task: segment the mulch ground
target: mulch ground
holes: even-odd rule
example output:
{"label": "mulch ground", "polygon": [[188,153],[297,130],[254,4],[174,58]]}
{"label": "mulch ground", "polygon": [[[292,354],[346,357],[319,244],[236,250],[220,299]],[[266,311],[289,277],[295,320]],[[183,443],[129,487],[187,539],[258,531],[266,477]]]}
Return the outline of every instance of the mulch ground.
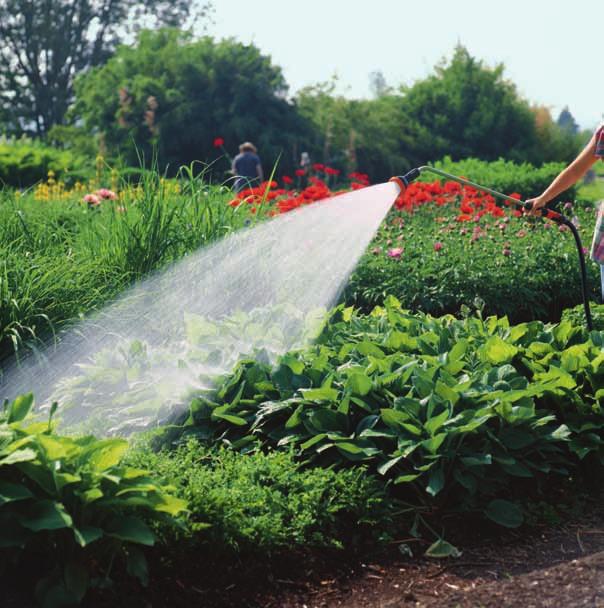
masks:
{"label": "mulch ground", "polygon": [[[467,542],[454,539],[463,552],[460,558],[441,560],[404,557],[395,544],[387,551],[363,557],[324,552],[317,556],[285,555],[268,563],[245,559],[239,564],[223,566],[209,555],[180,556],[177,561],[159,557],[151,563],[152,578],[147,589],[126,581],[118,581],[115,591],[95,595],[83,603],[90,608],[386,608],[429,608],[442,607],[479,608],[604,607],[604,499],[592,503],[582,516],[562,525],[502,532],[491,529],[474,529],[462,533]],[[23,592],[12,592],[6,581],[1,581],[0,607],[5,608],[25,608],[31,604],[25,601]]]}

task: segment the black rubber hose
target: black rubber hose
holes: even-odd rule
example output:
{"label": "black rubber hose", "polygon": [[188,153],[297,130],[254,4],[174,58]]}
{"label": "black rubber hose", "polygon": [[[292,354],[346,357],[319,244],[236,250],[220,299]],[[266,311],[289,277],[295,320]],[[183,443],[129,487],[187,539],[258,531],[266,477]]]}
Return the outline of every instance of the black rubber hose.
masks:
{"label": "black rubber hose", "polygon": [[582,243],[576,226],[567,218],[561,215],[557,221],[570,229],[574,237],[579,257],[581,276],[583,300],[584,307],[587,326],[589,331],[593,331],[593,324],[589,302],[589,295],[587,285],[587,276],[585,258]]}

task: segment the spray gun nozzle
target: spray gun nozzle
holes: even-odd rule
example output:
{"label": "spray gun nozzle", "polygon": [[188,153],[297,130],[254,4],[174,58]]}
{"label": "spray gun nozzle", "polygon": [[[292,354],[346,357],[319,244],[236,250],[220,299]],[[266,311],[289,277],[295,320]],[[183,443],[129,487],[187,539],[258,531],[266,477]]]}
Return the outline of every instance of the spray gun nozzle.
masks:
{"label": "spray gun nozzle", "polygon": [[415,168],[402,176],[394,176],[388,181],[396,183],[399,186],[400,192],[402,195],[410,183],[419,177],[420,173],[420,169]]}

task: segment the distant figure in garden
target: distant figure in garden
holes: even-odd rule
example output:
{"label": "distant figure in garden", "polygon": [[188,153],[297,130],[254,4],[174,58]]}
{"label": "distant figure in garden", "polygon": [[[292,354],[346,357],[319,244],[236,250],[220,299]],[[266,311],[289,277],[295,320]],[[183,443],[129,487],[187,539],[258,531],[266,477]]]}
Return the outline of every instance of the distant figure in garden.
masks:
{"label": "distant figure in garden", "polygon": [[263,181],[263,172],[260,158],[258,156],[256,147],[250,142],[244,142],[239,147],[240,153],[233,159],[232,168],[233,174],[235,175],[234,190],[238,192],[248,187],[252,187]]}
{"label": "distant figure in garden", "polygon": [[[574,184],[587,173],[595,162],[599,159],[604,159],[604,121],[596,130],[587,145],[574,161],[563,170],[552,182],[540,196],[526,201],[532,204],[530,213],[534,215],[550,201]],[[600,265],[602,297],[604,302],[604,201],[600,205],[591,246],[590,258]]]}

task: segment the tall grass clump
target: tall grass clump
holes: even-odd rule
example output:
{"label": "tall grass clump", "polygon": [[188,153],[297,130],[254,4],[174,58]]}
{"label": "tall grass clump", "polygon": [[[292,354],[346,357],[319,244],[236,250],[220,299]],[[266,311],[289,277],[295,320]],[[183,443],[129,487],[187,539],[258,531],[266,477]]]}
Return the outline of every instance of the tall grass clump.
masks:
{"label": "tall grass clump", "polygon": [[0,194],[0,361],[12,355],[22,353],[51,339],[67,324],[101,307],[141,277],[244,225],[244,213],[227,205],[230,190],[206,183],[203,174],[196,176],[192,170],[182,171],[180,180],[166,180],[156,171],[143,171],[137,185],[121,182],[118,197],[95,206],[85,204],[78,195],[60,200],[36,200],[33,193],[18,193],[5,189]]}

